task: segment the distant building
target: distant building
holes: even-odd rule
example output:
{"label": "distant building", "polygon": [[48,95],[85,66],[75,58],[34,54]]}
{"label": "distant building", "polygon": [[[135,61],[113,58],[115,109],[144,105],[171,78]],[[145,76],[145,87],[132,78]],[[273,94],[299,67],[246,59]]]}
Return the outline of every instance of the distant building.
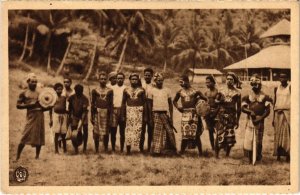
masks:
{"label": "distant building", "polygon": [[290,47],[289,45],[273,45],[275,46],[270,46],[261,50],[261,51],[254,55],[239,62],[233,64],[224,68],[224,70],[237,72],[241,80],[249,80],[249,76],[255,73],[259,74],[263,81],[274,81],[278,80],[279,72],[285,72],[290,75]]}
{"label": "distant building", "polygon": [[188,71],[189,77],[191,81],[194,74],[194,77],[193,82],[196,83],[205,83],[207,75],[213,75],[217,83],[222,83],[222,77],[223,73],[216,69],[194,69],[194,72],[192,68],[191,67]]}
{"label": "distant building", "polygon": [[250,57],[228,66],[223,69],[226,71],[232,71],[237,72],[241,80],[248,81],[250,76],[255,73],[260,74],[262,81],[278,81],[280,72],[286,72],[290,77],[291,61],[290,36],[290,22],[285,19],[276,24],[265,32],[259,37],[262,39],[270,39],[271,43],[266,47],[256,54]]}

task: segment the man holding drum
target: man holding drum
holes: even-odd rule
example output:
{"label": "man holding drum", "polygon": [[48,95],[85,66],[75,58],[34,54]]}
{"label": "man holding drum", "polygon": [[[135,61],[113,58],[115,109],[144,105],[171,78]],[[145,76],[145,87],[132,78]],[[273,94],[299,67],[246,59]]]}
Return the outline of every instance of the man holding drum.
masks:
{"label": "man holding drum", "polygon": [[27,109],[26,120],[26,124],[22,136],[20,143],[18,146],[16,161],[19,159],[23,149],[24,149],[25,145],[30,145],[36,148],[36,154],[35,158],[38,159],[42,145],[45,145],[45,133],[44,116],[43,112],[48,110],[48,108],[43,108],[40,104],[38,100],[40,92],[36,90],[37,84],[37,79],[35,73],[29,73],[27,80],[28,87],[25,91],[20,94],[17,103],[17,109]]}
{"label": "man holding drum", "polygon": [[[178,111],[182,113],[181,128],[182,133],[182,137],[181,148],[180,153],[183,154],[187,146],[189,148],[193,148],[198,147],[199,156],[203,155],[202,154],[202,148],[200,136],[202,132],[202,123],[201,118],[197,115],[195,107],[199,99],[203,99],[203,100],[207,101],[207,99],[200,91],[195,89],[191,87],[188,76],[185,75],[180,78],[180,85],[182,88],[177,92],[175,97],[173,101],[174,106],[178,109]],[[182,107],[179,107],[177,103],[180,98],[181,100]]]}

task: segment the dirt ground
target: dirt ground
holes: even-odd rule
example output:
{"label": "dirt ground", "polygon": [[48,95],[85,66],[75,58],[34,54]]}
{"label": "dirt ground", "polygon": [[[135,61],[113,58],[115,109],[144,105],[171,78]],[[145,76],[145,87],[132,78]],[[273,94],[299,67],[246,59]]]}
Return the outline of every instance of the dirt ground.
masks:
{"label": "dirt ground", "polygon": [[[40,159],[34,160],[35,149],[30,146],[26,146],[19,161],[15,162],[17,146],[20,140],[25,122],[25,117],[26,111],[16,110],[16,103],[18,95],[21,91],[18,86],[27,73],[20,70],[11,69],[9,77],[9,127],[9,185],[48,186],[82,186],[127,185],[286,185],[290,184],[290,164],[283,161],[279,163],[272,155],[274,130],[271,124],[272,112],[265,122],[265,129],[263,145],[263,160],[255,166],[249,165],[247,160],[243,155],[243,144],[245,121],[245,114],[241,115],[240,126],[236,133],[237,144],[233,148],[230,157],[226,158],[223,150],[220,154],[220,159],[216,159],[213,155],[209,142],[208,131],[204,131],[201,137],[204,156],[198,157],[196,149],[187,151],[182,157],[152,157],[148,154],[144,155],[139,153],[136,148],[131,156],[127,156],[118,152],[119,136],[117,138],[117,153],[104,154],[102,145],[100,154],[94,154],[94,150],[92,134],[92,127],[89,123],[89,129],[88,148],[86,154],[82,154],[81,149],[79,155],[73,155],[73,149],[70,142],[67,143],[68,151],[65,155],[61,150],[59,155],[54,154],[54,146],[51,141],[51,135],[48,124],[49,118],[48,113],[45,113],[46,127],[46,145],[42,148]],[[17,167],[22,165],[27,168],[29,172],[29,176],[27,181],[20,184],[14,181],[12,174]],[[179,132],[176,134],[177,148],[179,148],[181,135],[180,128],[180,113],[175,110],[174,115],[175,126]],[[48,77],[45,73],[36,73],[42,82],[52,83],[55,81],[62,81],[61,78]],[[174,97],[175,91],[179,89],[179,83],[174,79],[170,80],[166,80],[165,85],[171,89]],[[267,86],[263,86],[264,93],[273,94],[273,87]],[[250,90],[249,86],[244,84],[242,94]],[[203,90],[204,84],[195,86]],[[88,91],[86,87],[85,92],[88,96]]]}

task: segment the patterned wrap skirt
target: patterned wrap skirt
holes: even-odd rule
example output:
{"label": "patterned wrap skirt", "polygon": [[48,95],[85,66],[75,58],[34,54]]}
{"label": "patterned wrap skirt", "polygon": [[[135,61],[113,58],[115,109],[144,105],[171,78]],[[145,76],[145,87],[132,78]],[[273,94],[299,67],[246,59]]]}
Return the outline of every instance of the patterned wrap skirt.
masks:
{"label": "patterned wrap skirt", "polygon": [[152,142],[151,151],[153,153],[157,153],[157,154],[161,153],[164,149],[168,149],[176,151],[176,144],[175,137],[172,125],[170,123],[169,116],[168,118],[167,112],[153,112],[154,127],[153,134],[153,138]]}
{"label": "patterned wrap skirt", "polygon": [[126,146],[133,146],[131,145],[138,147],[140,143],[141,134],[143,121],[143,106],[138,106],[130,107],[132,106],[127,106],[126,109],[126,119],[125,138]]}
{"label": "patterned wrap skirt", "polygon": [[35,146],[40,145],[45,145],[45,131],[44,116],[43,111],[39,110],[28,110],[27,113],[26,119],[26,123],[22,136],[20,143],[23,144]]}
{"label": "patterned wrap skirt", "polygon": [[290,111],[288,110],[275,110],[274,120],[274,127],[275,131],[274,138],[274,151],[273,155],[276,156],[278,155],[283,156],[289,155],[290,151],[290,146],[291,142],[290,135]]}
{"label": "patterned wrap skirt", "polygon": [[67,122],[68,124],[68,114],[60,114],[53,112],[53,127],[54,133],[57,133],[66,134],[68,125]]}
{"label": "patterned wrap skirt", "polygon": [[235,135],[235,131],[234,128],[236,124],[236,113],[231,111],[231,112],[227,110],[223,109],[219,111],[218,116],[218,120],[216,124],[217,135],[217,139],[216,141],[218,145],[218,148],[222,148],[231,147],[236,143]]}
{"label": "patterned wrap skirt", "polygon": [[105,109],[97,108],[97,113],[95,117],[95,121],[94,125],[93,130],[94,135],[102,137],[102,136],[107,135],[108,135],[109,131],[108,120],[109,120],[108,113],[108,109]]}

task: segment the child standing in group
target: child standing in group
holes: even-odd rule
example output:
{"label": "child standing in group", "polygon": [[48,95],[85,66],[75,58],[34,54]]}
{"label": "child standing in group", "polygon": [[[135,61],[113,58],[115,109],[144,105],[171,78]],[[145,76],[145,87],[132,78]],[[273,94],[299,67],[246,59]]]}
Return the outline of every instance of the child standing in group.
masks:
{"label": "child standing in group", "polygon": [[57,94],[57,100],[52,110],[50,110],[50,127],[53,127],[55,134],[54,139],[55,149],[55,153],[58,154],[58,148],[59,138],[61,138],[63,145],[63,150],[65,154],[67,150],[66,147],[66,141],[65,139],[67,130],[68,122],[68,116],[66,108],[66,97],[62,95],[63,88],[63,84],[59,83],[54,84],[54,88]]}

